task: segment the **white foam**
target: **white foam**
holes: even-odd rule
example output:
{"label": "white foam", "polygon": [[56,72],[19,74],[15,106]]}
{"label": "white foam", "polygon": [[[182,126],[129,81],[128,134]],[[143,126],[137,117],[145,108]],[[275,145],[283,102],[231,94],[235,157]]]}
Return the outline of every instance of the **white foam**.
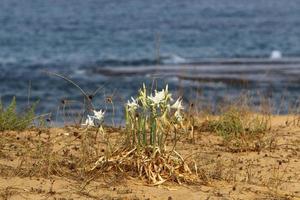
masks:
{"label": "white foam", "polygon": [[81,69],[77,69],[76,71],[75,69],[75,74],[77,75],[81,75],[85,73],[85,70]]}
{"label": "white foam", "polygon": [[281,52],[277,50],[274,50],[271,52],[270,59],[281,59],[282,57],[282,53]]}
{"label": "white foam", "polygon": [[186,59],[184,58],[174,54],[169,54],[171,55],[163,56],[163,61],[161,61],[165,64],[181,64],[186,63]]}

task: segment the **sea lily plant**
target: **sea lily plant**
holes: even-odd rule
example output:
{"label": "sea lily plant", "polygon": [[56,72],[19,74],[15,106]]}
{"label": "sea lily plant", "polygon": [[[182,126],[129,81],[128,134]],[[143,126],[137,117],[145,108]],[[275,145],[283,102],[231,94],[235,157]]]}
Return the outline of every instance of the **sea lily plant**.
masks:
{"label": "sea lily plant", "polygon": [[[182,157],[175,149],[177,138],[177,134],[184,131],[183,120],[184,120],[182,100],[180,97],[175,102],[172,98],[172,94],[168,90],[168,85],[160,91],[155,90],[154,92],[147,91],[146,87],[144,83],[136,98],[132,98],[125,104],[126,116],[125,145],[121,145],[118,149],[114,150],[110,155],[101,156],[93,166],[90,171],[94,171],[98,170],[105,171],[115,169],[122,172],[135,172],[130,174],[138,175],[141,179],[146,179],[154,185],[158,185],[162,184],[168,180],[173,180],[179,183],[183,182],[188,182],[198,180],[198,175],[193,173],[190,167],[195,165]],[[172,134],[176,138],[172,149],[167,149],[167,138]]]}
{"label": "sea lily plant", "polygon": [[172,98],[172,94],[168,90],[168,85],[160,91],[155,90],[154,93],[148,94],[144,83],[143,86],[139,91],[139,95],[135,98],[131,97],[131,101],[129,100],[125,106],[126,114],[127,141],[130,145],[138,148],[149,147],[157,148],[160,150],[165,150],[165,141],[169,134],[170,130],[175,127],[182,126],[183,118],[182,110],[184,109],[181,98],[178,98],[175,102]]}

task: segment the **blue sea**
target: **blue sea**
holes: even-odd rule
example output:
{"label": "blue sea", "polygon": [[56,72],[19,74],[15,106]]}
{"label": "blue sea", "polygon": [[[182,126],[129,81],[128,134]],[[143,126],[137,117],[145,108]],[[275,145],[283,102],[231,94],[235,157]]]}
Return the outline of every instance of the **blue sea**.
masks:
{"label": "blue sea", "polygon": [[6,105],[15,95],[19,104],[24,107],[29,103],[39,101],[37,108],[39,114],[52,113],[52,119],[56,119],[65,110],[72,114],[80,112],[82,108],[83,97],[80,91],[70,83],[47,72],[54,72],[70,78],[92,97],[95,107],[105,109],[109,119],[115,115],[117,122],[121,117],[124,104],[129,97],[135,95],[143,82],[158,89],[167,83],[175,96],[184,96],[186,106],[191,100],[216,106],[221,102],[232,99],[243,93],[250,94],[253,104],[259,104],[261,97],[267,98],[273,105],[274,113],[287,113],[291,107],[299,104],[300,80],[300,0],[228,0],[224,1],[216,0],[126,0],[0,0],[0,93],[2,101]]}

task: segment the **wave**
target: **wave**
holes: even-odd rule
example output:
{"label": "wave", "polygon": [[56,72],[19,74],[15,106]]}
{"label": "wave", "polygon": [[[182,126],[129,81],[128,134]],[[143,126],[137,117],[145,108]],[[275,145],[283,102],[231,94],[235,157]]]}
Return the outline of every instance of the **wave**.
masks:
{"label": "wave", "polygon": [[300,83],[300,59],[284,60],[285,59],[277,60],[259,59],[261,60],[242,59],[236,60],[226,60],[206,62],[187,64],[182,65],[168,64],[145,66],[138,67],[134,66],[108,67],[100,67],[93,69],[93,73],[100,74],[104,76],[118,77],[123,76],[127,77],[138,76],[142,77],[142,76],[162,78],[170,79],[175,77],[181,80],[196,82],[207,82],[222,83],[232,85],[251,85],[257,83],[268,83],[277,84],[278,82],[282,84],[289,83]]}
{"label": "wave", "polygon": [[183,64],[188,62],[187,59],[175,54],[171,54],[169,55],[165,55],[161,57],[161,64]]}
{"label": "wave", "polygon": [[154,59],[141,59],[131,60],[113,59],[106,59],[102,60],[96,61],[95,65],[104,67],[109,66],[109,67],[114,66],[144,66],[160,64],[160,62]]}
{"label": "wave", "polygon": [[[67,61],[62,61],[47,59],[36,60],[23,62],[17,62],[13,59],[0,59],[0,66],[2,70],[2,76],[15,77],[21,77],[26,74],[31,77],[34,76],[38,77],[43,70],[53,70],[65,74],[80,76],[84,76],[86,72],[90,72],[107,76],[121,76],[148,75],[172,76],[177,77],[181,74],[200,74],[204,75],[208,73],[213,74],[234,74],[265,73],[266,70],[276,70],[289,75],[290,76],[295,75],[299,76],[300,62],[300,57],[288,58],[290,57],[276,57],[276,59],[270,58],[184,58],[174,54],[170,55],[163,55],[160,60],[146,58],[129,60],[115,59],[102,59],[94,61],[80,62],[83,60]],[[14,66],[20,69],[16,72],[11,70]]]}
{"label": "wave", "polygon": [[175,54],[165,54],[160,57],[155,59],[156,58],[151,58],[131,59],[117,59],[119,58],[113,59],[102,59],[95,62],[96,65],[99,66],[103,67],[110,66],[108,67],[119,66],[144,66],[155,65],[174,64],[180,64],[189,63],[189,61],[187,59]]}
{"label": "wave", "polygon": [[163,54],[159,59],[151,58],[129,59],[116,58],[110,59],[104,58],[98,59],[94,57],[89,59],[83,55],[73,54],[66,56],[55,56],[51,58],[41,58],[35,57],[23,58],[7,57],[9,58],[0,57],[0,66],[11,65],[16,65],[29,68],[46,67],[50,66],[57,67],[65,66],[69,68],[70,67],[103,67],[126,66],[143,66],[166,65],[232,65],[253,65],[262,64],[267,65],[290,64],[300,64],[300,57],[282,57],[282,52],[275,50],[271,52],[270,57],[262,58],[263,57],[243,58],[197,58],[183,57],[176,54]]}
{"label": "wave", "polygon": [[166,65],[175,65],[173,66],[182,65],[196,65],[200,66],[207,65],[260,65],[258,64],[267,65],[279,65],[300,64],[300,57],[276,57],[276,60],[272,57],[268,58],[187,58],[181,57],[177,55],[166,55],[158,59],[141,59],[131,60],[111,59],[107,59],[96,61],[95,65],[99,67],[130,66],[134,67],[135,66],[143,66]]}

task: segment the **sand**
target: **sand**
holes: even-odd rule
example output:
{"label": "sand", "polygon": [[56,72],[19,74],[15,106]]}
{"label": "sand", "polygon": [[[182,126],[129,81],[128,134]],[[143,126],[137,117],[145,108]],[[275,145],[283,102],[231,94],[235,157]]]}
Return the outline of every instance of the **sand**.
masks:
{"label": "sand", "polygon": [[[61,128],[34,129],[21,132],[6,131],[1,133],[0,148],[0,198],[5,199],[58,199],[62,200],[81,199],[176,199],[277,199],[300,199],[300,126],[293,122],[294,116],[272,116],[272,129],[264,137],[264,146],[256,151],[252,150],[240,152],[231,151],[224,143],[222,138],[214,133],[200,132],[195,131],[195,140],[191,142],[190,138],[182,138],[175,148],[185,157],[189,157],[194,160],[197,165],[198,170],[202,176],[201,181],[193,184],[167,182],[162,185],[154,186],[143,180],[119,173],[107,173],[90,180],[70,175],[63,175],[44,173],[50,169],[46,167],[38,171],[32,171],[35,166],[30,166],[26,169],[20,169],[25,147],[37,147],[32,144],[42,138],[53,138],[53,149],[57,151],[67,145],[79,146],[78,137],[82,128],[67,127]],[[110,138],[115,138],[111,143],[117,143],[120,136],[118,129],[106,128],[106,134],[110,134]],[[45,146],[48,143],[40,143]]]}

